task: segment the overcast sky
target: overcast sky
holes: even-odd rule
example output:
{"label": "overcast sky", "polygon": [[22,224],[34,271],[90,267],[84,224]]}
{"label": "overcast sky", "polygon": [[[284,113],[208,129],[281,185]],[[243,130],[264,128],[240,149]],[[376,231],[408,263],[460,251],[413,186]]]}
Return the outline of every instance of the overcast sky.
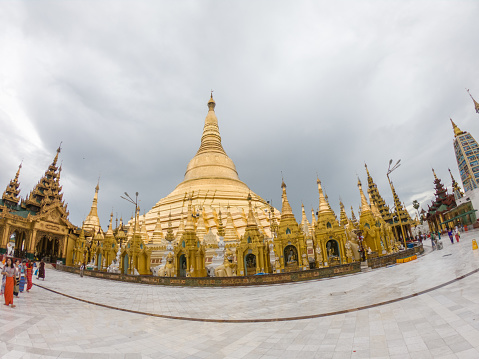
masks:
{"label": "overcast sky", "polygon": [[132,206],[119,198],[123,191],[140,193],[142,214],[181,183],[187,165],[199,147],[209,96],[213,88],[222,141],[226,152],[235,162],[240,178],[255,192],[280,208],[282,174],[287,185],[288,198],[299,221],[302,201],[308,210],[318,207],[317,173],[339,218],[339,198],[356,212],[360,202],[356,176],[366,185],[365,161],[387,204],[393,202],[386,176],[389,159],[401,159],[402,165],[391,176],[401,200],[413,211],[410,203],[416,198],[425,209],[433,196],[433,178],[431,166],[450,189],[449,167],[459,181],[453,146],[453,133],[449,117],[479,140],[479,117],[465,88],[479,101],[479,1],[141,1],[70,1],[0,2],[0,185],[2,193],[23,158],[23,168],[20,176],[22,197],[29,193],[50,164],[61,141],[63,169],[61,182],[72,222],[79,226],[89,211],[98,177],[100,176],[99,213],[102,226],[106,229],[110,211],[127,218],[133,213]]}

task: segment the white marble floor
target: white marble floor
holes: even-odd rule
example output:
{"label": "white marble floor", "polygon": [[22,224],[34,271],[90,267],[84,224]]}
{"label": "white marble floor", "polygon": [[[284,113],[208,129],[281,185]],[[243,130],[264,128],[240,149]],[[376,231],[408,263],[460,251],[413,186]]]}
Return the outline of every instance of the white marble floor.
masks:
{"label": "white marble floor", "polygon": [[307,319],[270,322],[222,323],[160,318],[105,308],[65,297],[37,287],[16,301],[17,308],[0,307],[0,355],[4,358],[40,357],[55,358],[303,358],[479,358],[479,273],[463,276],[479,268],[479,251],[472,251],[471,241],[479,232],[463,234],[460,244],[451,245],[448,239],[444,240],[445,250],[432,252],[412,262],[336,279],[282,285],[234,288],[189,288],[150,286],[106,281],[48,270],[45,281],[34,282],[70,296],[129,310],[187,318],[252,320],[317,315],[384,302],[423,291],[461,277],[449,285],[406,299],[358,311]]}

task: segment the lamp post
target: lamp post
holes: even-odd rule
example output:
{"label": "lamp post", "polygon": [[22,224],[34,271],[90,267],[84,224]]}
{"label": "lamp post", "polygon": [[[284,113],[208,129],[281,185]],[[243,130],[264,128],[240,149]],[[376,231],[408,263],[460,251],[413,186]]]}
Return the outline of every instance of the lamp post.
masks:
{"label": "lamp post", "polygon": [[396,197],[394,196],[394,192],[392,183],[389,177],[389,174],[393,172],[395,170],[401,165],[400,162],[400,158],[391,168],[391,166],[393,162],[392,158],[389,162],[389,168],[388,166],[387,176],[393,195],[395,210],[398,215],[399,223],[401,230],[401,231],[403,238],[404,248],[407,249],[406,241],[405,236],[404,229],[402,224],[401,215],[399,210],[400,206],[400,203],[397,203]]}
{"label": "lamp post", "polygon": [[[127,192],[124,192],[124,193],[126,197],[123,196],[119,196],[123,199],[135,205],[135,217],[133,234],[133,238],[135,238],[137,222],[138,206],[138,192],[135,193],[135,200],[132,199]],[[133,260],[133,258],[129,259],[132,260]],[[130,267],[129,270],[131,270]]]}

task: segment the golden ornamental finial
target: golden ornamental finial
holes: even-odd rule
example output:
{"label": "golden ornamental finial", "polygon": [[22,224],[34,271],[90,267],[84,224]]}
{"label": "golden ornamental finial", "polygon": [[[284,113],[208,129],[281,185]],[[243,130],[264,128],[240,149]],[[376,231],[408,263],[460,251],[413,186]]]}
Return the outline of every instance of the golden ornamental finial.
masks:
{"label": "golden ornamental finial", "polygon": [[451,117],[450,120],[453,127],[455,137],[457,137],[457,136],[462,134],[463,133],[454,122]]}
{"label": "golden ornamental finial", "polygon": [[215,107],[215,102],[213,98],[213,90],[211,90],[211,94],[210,98],[208,102],[208,105],[209,111],[214,111]]}
{"label": "golden ornamental finial", "polygon": [[437,180],[437,178],[434,168],[432,168],[432,171],[436,180]]}
{"label": "golden ornamental finial", "polygon": [[471,98],[472,99],[475,106],[476,113],[479,113],[479,104],[473,97],[470,93],[469,89],[466,89]]}

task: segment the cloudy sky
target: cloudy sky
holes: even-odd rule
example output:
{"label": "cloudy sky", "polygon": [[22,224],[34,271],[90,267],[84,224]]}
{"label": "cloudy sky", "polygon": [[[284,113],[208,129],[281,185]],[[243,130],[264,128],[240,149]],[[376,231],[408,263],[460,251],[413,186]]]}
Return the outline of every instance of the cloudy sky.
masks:
{"label": "cloudy sky", "polygon": [[389,159],[401,159],[402,165],[391,176],[399,195],[412,212],[411,201],[417,199],[425,209],[433,196],[432,166],[450,188],[449,167],[459,180],[452,142],[453,133],[449,117],[479,140],[479,118],[465,87],[479,100],[479,2],[475,1],[272,1],[72,1],[0,2],[0,169],[0,187],[6,186],[22,160],[21,195],[25,196],[42,176],[62,141],[62,187],[72,222],[79,225],[89,211],[97,180],[100,175],[99,211],[101,223],[106,227],[110,211],[129,218],[133,207],[119,197],[124,192],[140,192],[141,208],[148,210],[182,181],[187,164],[199,147],[210,92],[213,88],[224,149],[235,162],[240,178],[259,195],[280,205],[282,174],[288,187],[288,197],[299,220],[302,201],[308,209],[318,206],[316,174],[321,180],[334,210],[339,211],[339,197],[356,211],[360,203],[356,176],[366,183],[365,161],[386,202],[393,202],[386,176]]}

